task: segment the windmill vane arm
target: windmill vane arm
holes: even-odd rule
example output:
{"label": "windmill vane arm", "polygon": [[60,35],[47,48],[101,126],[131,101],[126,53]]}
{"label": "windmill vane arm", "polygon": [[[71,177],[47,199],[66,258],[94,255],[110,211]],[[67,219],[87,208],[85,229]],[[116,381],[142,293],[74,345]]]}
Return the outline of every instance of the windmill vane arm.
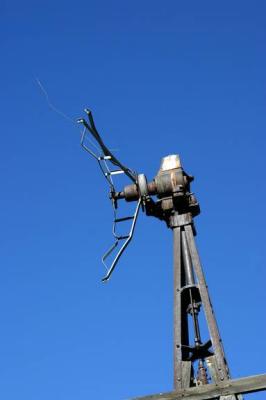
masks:
{"label": "windmill vane arm", "polygon": [[[132,223],[131,225],[129,234],[125,236],[116,236],[116,240],[115,242],[107,252],[103,255],[102,260],[103,264],[105,265],[107,269],[107,273],[103,279],[101,280],[104,282],[108,281],[116,266],[120,258],[132,239],[134,232],[137,219],[138,216],[141,203],[140,199],[137,204],[135,212],[133,216],[117,219],[116,218],[115,223],[120,222],[127,220],[132,219]],[[106,259],[110,256],[117,246],[120,240],[124,240],[125,239],[124,243],[120,249],[116,254],[109,268],[107,267],[106,263]]]}
{"label": "windmill vane arm", "polygon": [[[84,129],[81,138],[81,146],[86,151],[97,161],[101,171],[102,172],[110,187],[110,197],[114,211],[113,227],[112,232],[114,237],[114,241],[112,245],[105,253],[102,258],[102,262],[107,270],[106,274],[102,281],[108,281],[116,266],[120,258],[132,239],[140,207],[142,203],[140,198],[138,202],[134,214],[126,216],[121,216],[117,215],[118,203],[114,195],[116,192],[114,181],[122,175],[120,174],[124,174],[133,182],[134,186],[138,180],[138,175],[119,161],[112,153],[105,144],[100,135],[95,125],[91,110],[85,109],[87,117],[86,119],[80,118],[77,122],[83,125]],[[120,223],[122,223],[122,228],[123,233],[117,233],[117,228]],[[130,224],[123,225],[123,221],[130,221]],[[92,145],[94,149],[90,149]]]}
{"label": "windmill vane arm", "polygon": [[[109,161],[114,165],[118,167],[128,176],[131,181],[136,182],[137,176],[137,174],[127,167],[122,164],[112,153],[105,144],[96,128],[92,114],[92,112],[88,109],[84,110],[87,115],[88,119],[88,121],[87,121],[83,118],[78,119],[77,122],[83,124],[84,126],[96,141],[100,147],[105,157],[108,157]],[[102,159],[102,156],[98,157]]]}

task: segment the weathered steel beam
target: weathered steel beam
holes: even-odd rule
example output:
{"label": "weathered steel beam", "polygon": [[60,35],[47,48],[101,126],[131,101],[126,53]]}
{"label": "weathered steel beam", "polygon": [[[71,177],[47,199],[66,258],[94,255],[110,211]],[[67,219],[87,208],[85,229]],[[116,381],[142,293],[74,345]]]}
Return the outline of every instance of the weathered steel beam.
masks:
{"label": "weathered steel beam", "polygon": [[142,397],[136,398],[131,400],[186,400],[203,400],[214,399],[221,396],[225,396],[237,394],[242,394],[266,390],[266,374],[264,374],[237,379],[231,380],[227,380],[218,384],[211,384],[194,387],[184,390],[180,390],[173,392],[164,393]]}

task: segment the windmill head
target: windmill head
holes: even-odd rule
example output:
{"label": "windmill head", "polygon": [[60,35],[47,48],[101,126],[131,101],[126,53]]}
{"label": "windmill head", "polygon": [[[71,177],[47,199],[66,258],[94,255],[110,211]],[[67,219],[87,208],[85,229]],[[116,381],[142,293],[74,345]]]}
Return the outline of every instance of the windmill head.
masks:
{"label": "windmill head", "polygon": [[[82,118],[77,121],[83,124],[84,128],[81,138],[81,145],[98,163],[101,170],[109,185],[110,191],[110,196],[114,210],[113,232],[114,240],[113,244],[102,257],[102,261],[107,271],[103,281],[108,281],[116,266],[118,261],[126,248],[132,239],[134,232],[136,223],[140,208],[149,216],[152,216],[165,221],[169,227],[172,213],[184,214],[189,212],[193,216],[198,215],[200,211],[198,202],[194,196],[190,191],[190,184],[194,178],[186,173],[183,169],[178,155],[171,155],[167,156],[162,159],[159,171],[152,181],[149,182],[144,174],[138,174],[126,166],[117,159],[105,144],[96,128],[92,114],[90,110],[84,109],[87,116],[87,120]],[[137,202],[134,214],[120,217],[117,214],[119,202],[123,200],[129,202]],[[122,174],[125,174],[132,183],[124,187],[122,191],[117,191],[114,180]],[[122,224],[127,221],[131,221],[126,234],[117,234],[117,228],[118,224]],[[112,261],[108,263],[111,258]]]}
{"label": "windmill head", "polygon": [[[116,200],[124,199],[128,202],[136,201],[140,198],[147,215],[151,215],[163,220],[168,224],[170,214],[177,211],[181,214],[187,212],[191,212],[192,216],[198,215],[200,211],[198,202],[194,196],[190,191],[190,183],[193,181],[194,177],[187,174],[182,167],[179,155],[169,155],[162,158],[160,168],[157,174],[151,182],[148,182],[146,176],[142,174],[137,175],[137,182],[124,187],[123,191],[114,193],[113,196]],[[153,201],[155,197],[158,201]]]}

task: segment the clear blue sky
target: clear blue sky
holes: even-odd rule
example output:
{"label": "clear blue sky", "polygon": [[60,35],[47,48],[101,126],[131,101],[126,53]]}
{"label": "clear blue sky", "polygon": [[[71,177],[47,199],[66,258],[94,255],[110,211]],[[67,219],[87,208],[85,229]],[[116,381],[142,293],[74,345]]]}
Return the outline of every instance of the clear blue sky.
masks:
{"label": "clear blue sky", "polygon": [[[111,212],[106,185],[95,163],[79,147],[79,128],[50,109],[35,79],[40,79],[54,105],[72,118],[80,117],[84,106],[93,108],[97,126],[111,148],[117,149],[116,155],[129,166],[153,178],[164,155],[177,153],[181,155],[185,169],[196,177],[193,188],[201,204],[202,213],[196,220],[199,247],[232,374],[237,377],[266,372],[265,361],[265,296],[266,218],[265,212],[266,122],[266,70],[265,33],[266,5],[264,1],[81,1],[69,2],[48,1],[1,2],[1,164],[0,371],[0,397],[5,400],[121,400],[139,395],[172,390],[172,252],[171,233],[163,224],[142,214],[139,219],[134,240],[108,285],[101,285],[103,271],[99,258],[111,241]],[[265,399],[264,393],[248,398]]]}

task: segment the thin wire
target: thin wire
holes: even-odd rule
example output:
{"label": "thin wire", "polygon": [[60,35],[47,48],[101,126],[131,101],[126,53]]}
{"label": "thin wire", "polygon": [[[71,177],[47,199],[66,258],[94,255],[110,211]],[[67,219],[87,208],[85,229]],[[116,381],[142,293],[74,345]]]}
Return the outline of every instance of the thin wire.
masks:
{"label": "thin wire", "polygon": [[50,100],[49,96],[46,90],[40,80],[36,77],[35,80],[38,85],[40,88],[46,99],[48,106],[55,112],[60,115],[64,118],[73,123],[76,124],[76,121],[54,106]]}
{"label": "thin wire", "polygon": [[[50,100],[50,98],[47,91],[44,86],[41,82],[39,78],[35,77],[35,80],[37,84],[40,88],[43,94],[50,109],[58,114],[62,117],[74,124],[76,125],[76,120],[73,119],[53,105],[53,104]],[[86,135],[86,139],[99,153],[100,155],[101,151],[101,150],[99,146],[97,145]],[[81,133],[83,132],[81,131],[80,131]]]}

